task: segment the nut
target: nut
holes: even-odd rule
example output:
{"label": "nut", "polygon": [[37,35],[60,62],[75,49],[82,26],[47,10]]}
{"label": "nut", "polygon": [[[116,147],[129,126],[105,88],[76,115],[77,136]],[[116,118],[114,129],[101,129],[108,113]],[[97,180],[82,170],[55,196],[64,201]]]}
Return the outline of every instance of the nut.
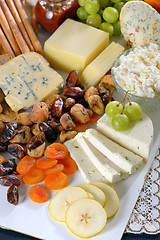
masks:
{"label": "nut", "polygon": [[62,143],[66,141],[74,138],[77,134],[77,132],[75,131],[65,131],[63,130],[60,134],[60,140]]}
{"label": "nut", "polygon": [[76,122],[80,123],[84,123],[88,122],[90,118],[89,114],[87,110],[83,105],[79,104],[76,104],[71,108],[70,112]]}
{"label": "nut", "polygon": [[100,96],[98,95],[93,95],[88,98],[88,103],[91,110],[97,114],[102,114],[104,111],[104,105],[102,101]]}
{"label": "nut", "polygon": [[84,97],[85,101],[88,102],[88,98],[93,95],[99,95],[99,93],[97,89],[95,87],[91,86],[88,90],[86,90]]}

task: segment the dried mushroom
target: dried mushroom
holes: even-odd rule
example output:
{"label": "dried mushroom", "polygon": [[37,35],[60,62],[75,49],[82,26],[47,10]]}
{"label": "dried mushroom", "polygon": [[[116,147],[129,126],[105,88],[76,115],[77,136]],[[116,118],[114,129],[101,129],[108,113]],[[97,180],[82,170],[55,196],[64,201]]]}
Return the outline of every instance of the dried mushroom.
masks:
{"label": "dried mushroom", "polygon": [[45,142],[36,148],[31,150],[27,149],[27,154],[32,157],[39,158],[43,156],[45,149]]}
{"label": "dried mushroom", "polygon": [[83,105],[79,104],[76,104],[71,108],[70,112],[76,122],[80,123],[84,123],[88,122],[90,118],[89,114],[87,110]]}
{"label": "dried mushroom", "polygon": [[85,101],[88,102],[88,98],[93,95],[99,95],[99,93],[97,89],[95,87],[91,86],[90,88],[86,90],[84,97]]}
{"label": "dried mushroom", "polygon": [[12,111],[12,109],[8,106],[6,102],[4,102],[2,103],[3,113],[0,113],[0,121],[6,122],[10,122],[16,120],[17,116],[17,112]]}
{"label": "dried mushroom", "polygon": [[63,131],[65,130],[61,131],[60,136],[60,141],[63,143],[68,140],[73,139],[77,134],[77,132],[75,131]]}
{"label": "dried mushroom", "polygon": [[31,121],[30,114],[32,113],[28,112],[21,112],[23,113],[19,113],[17,117],[17,123],[24,126],[30,126],[34,123]]}
{"label": "dried mushroom", "polygon": [[60,122],[62,126],[63,126],[65,130],[70,131],[68,130],[73,130],[75,127],[75,125],[72,119],[68,113],[66,113],[62,115],[60,119]]}
{"label": "dried mushroom", "polygon": [[88,98],[88,103],[90,108],[94,113],[98,114],[102,114],[104,111],[104,105],[102,101],[100,96],[98,95],[93,95]]}
{"label": "dried mushroom", "polygon": [[10,143],[14,143],[25,144],[31,139],[32,135],[30,131],[30,127],[26,126],[23,126],[19,128],[16,135],[10,140]]}
{"label": "dried mushroom", "polygon": [[111,95],[113,92],[113,91],[115,88],[113,80],[111,74],[108,74],[103,77],[98,85],[98,90],[100,94],[107,93],[109,91]]}

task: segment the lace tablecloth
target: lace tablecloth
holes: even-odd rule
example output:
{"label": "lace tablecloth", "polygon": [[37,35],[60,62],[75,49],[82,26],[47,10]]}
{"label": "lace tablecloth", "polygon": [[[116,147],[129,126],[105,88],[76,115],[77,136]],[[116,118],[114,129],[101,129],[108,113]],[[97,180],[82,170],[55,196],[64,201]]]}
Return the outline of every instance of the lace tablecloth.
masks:
{"label": "lace tablecloth", "polygon": [[151,168],[148,174],[145,182],[139,197],[137,201],[134,209],[131,215],[130,219],[126,228],[125,232],[130,233],[140,233],[155,234],[160,233],[160,146],[156,155]]}

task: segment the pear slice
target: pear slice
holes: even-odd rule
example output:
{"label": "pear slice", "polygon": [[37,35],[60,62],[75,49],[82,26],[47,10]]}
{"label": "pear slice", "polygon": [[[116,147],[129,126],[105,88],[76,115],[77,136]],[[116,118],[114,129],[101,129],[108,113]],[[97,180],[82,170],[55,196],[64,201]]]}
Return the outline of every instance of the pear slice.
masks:
{"label": "pear slice", "polygon": [[93,182],[95,183],[91,183],[101,189],[105,194],[106,196],[106,203],[104,207],[105,211],[106,209],[107,217],[108,219],[112,217],[116,214],[119,209],[119,199],[117,194],[115,190],[110,186],[102,182]]}
{"label": "pear slice", "polygon": [[82,184],[78,186],[80,187],[91,194],[92,194],[92,195],[96,201],[98,201],[102,206],[103,208],[105,205],[106,201],[106,197],[103,191],[99,188],[98,187],[91,184]]}
{"label": "pear slice", "polygon": [[48,210],[51,217],[58,221],[63,222],[65,221],[65,214],[67,209],[70,204],[79,199],[83,199],[88,198],[88,195],[86,191],[79,187],[68,187],[66,188],[65,188],[56,193],[52,198],[49,203]]}
{"label": "pear slice", "polygon": [[92,199],[79,199],[71,204],[68,208],[66,212],[66,216],[65,219],[67,227],[69,228],[72,233],[81,238],[88,238],[96,235],[101,232],[104,228],[106,224],[107,220],[107,216],[106,212],[102,206],[96,201]]}

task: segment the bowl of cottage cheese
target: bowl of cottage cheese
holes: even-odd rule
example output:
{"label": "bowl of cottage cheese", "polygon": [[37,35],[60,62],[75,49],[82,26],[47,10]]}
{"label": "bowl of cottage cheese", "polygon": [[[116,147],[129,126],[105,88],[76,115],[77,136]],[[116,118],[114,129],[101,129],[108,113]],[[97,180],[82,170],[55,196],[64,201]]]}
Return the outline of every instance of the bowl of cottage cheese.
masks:
{"label": "bowl of cottage cheese", "polygon": [[128,91],[127,96],[131,99],[129,100],[137,102],[143,107],[147,107],[153,110],[159,108],[160,110],[160,46],[151,42],[148,46],[138,46],[134,48],[131,48],[125,51],[121,54],[119,56],[115,61],[112,67],[111,71],[114,83],[119,93],[124,96]]}

